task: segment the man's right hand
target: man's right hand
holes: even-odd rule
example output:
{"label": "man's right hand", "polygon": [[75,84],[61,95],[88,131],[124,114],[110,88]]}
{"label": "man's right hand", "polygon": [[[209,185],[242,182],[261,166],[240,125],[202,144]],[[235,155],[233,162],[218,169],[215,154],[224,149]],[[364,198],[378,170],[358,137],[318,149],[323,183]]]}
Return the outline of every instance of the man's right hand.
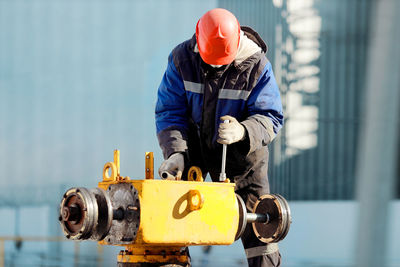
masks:
{"label": "man's right hand", "polygon": [[184,169],[184,157],[182,153],[174,153],[166,160],[162,163],[159,169],[159,174],[162,179],[175,179],[175,177],[179,180],[180,180]]}

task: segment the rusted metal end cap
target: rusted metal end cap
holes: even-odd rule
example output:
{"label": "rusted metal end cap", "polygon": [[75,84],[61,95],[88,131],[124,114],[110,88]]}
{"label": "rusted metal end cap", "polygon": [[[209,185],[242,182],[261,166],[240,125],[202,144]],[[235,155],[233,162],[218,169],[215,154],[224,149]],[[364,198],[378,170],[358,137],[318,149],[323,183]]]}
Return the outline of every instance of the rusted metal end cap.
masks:
{"label": "rusted metal end cap", "polygon": [[85,236],[87,236],[90,229],[94,224],[93,219],[93,214],[94,204],[91,198],[89,190],[85,188],[70,188],[64,195],[62,200],[60,204],[60,213],[59,220],[63,231],[66,237],[70,239],[86,239]]}
{"label": "rusted metal end cap", "polygon": [[253,222],[252,225],[255,234],[259,240],[265,243],[272,243],[281,241],[285,238],[290,228],[290,225],[292,221],[290,208],[286,200],[281,196],[277,194],[268,194],[260,197],[255,204],[253,209],[253,213],[258,214],[264,214],[268,215],[268,223],[263,223]]}

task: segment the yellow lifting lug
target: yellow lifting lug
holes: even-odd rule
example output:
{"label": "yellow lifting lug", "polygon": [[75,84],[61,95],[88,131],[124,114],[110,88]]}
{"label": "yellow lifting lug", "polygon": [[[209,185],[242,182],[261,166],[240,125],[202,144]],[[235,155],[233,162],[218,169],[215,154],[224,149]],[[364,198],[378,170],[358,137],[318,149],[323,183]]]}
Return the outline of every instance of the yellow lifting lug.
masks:
{"label": "yellow lifting lug", "polygon": [[[116,181],[129,180],[129,177],[121,177],[120,174],[120,151],[116,149],[115,151],[114,149],[114,162],[108,162],[104,165],[103,170],[103,182],[109,182]],[[109,174],[109,170],[111,171],[111,175]]]}
{"label": "yellow lifting lug", "polygon": [[189,169],[188,174],[188,181],[192,181],[203,182],[204,180],[202,176],[202,172],[200,168],[196,166],[193,166]]}
{"label": "yellow lifting lug", "polygon": [[189,190],[188,199],[187,198],[188,203],[188,207],[190,211],[193,211],[198,210],[202,208],[204,203],[204,198],[202,194],[201,194],[199,190]]}
{"label": "yellow lifting lug", "polygon": [[[104,165],[103,170],[103,181],[106,182],[115,181],[117,176],[117,168],[114,162],[108,162]],[[111,171],[111,175],[109,175],[109,170]]]}
{"label": "yellow lifting lug", "polygon": [[154,157],[153,152],[146,152],[145,157],[145,179],[154,179]]}
{"label": "yellow lifting lug", "polygon": [[116,149],[115,151],[114,149],[114,162],[116,166],[117,170],[117,174],[116,174],[118,178],[120,175],[120,151]]}

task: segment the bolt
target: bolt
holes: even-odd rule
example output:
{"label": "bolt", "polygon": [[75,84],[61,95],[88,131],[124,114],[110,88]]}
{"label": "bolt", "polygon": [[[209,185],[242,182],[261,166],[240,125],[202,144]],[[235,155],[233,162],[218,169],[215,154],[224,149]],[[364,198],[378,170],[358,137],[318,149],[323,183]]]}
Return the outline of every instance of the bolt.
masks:
{"label": "bolt", "polygon": [[69,221],[68,220],[70,216],[69,208],[68,207],[64,207],[62,211],[62,216],[65,221]]}
{"label": "bolt", "polygon": [[81,218],[81,214],[80,210],[78,206],[74,204],[72,204],[72,205],[68,207],[68,206],[63,207],[61,216],[60,216],[62,220],[66,221],[75,222],[79,221]]}

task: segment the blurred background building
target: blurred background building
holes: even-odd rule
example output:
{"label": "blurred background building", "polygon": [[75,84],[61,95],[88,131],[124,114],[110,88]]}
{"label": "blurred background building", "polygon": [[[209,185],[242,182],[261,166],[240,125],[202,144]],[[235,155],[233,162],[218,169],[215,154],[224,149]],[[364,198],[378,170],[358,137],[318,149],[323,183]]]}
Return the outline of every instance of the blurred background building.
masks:
{"label": "blurred background building", "polygon": [[[192,36],[198,19],[210,8],[223,7],[232,11],[243,25],[249,25],[260,33],[269,46],[268,56],[280,87],[285,113],[285,126],[271,146],[270,177],[272,191],[281,194],[291,201],[293,223],[291,231],[281,246],[285,266],[353,266],[356,260],[358,204],[355,200],[357,183],[356,176],[362,125],[366,123],[368,67],[374,64],[369,58],[377,5],[374,0],[202,0],[170,0],[166,1],[134,0],[0,0],[0,265],[13,266],[108,266],[115,263],[118,248],[100,248],[93,242],[76,243],[62,239],[57,219],[59,202],[65,190],[73,186],[95,187],[101,176],[103,164],[111,160],[114,148],[121,149],[121,173],[136,179],[144,179],[144,152],[154,150],[156,168],[163,161],[155,133],[154,112],[157,89],[166,66],[168,55],[174,46]],[[192,248],[193,266],[244,266],[245,258],[240,242],[228,247],[215,247],[206,257],[200,248]],[[396,200],[391,202],[388,228],[382,233],[388,235],[388,266],[400,266],[400,224],[400,202]],[[400,42],[398,31],[393,34],[391,42]],[[400,183],[396,183],[395,195],[400,197]],[[395,177],[400,178],[398,166]]]}

